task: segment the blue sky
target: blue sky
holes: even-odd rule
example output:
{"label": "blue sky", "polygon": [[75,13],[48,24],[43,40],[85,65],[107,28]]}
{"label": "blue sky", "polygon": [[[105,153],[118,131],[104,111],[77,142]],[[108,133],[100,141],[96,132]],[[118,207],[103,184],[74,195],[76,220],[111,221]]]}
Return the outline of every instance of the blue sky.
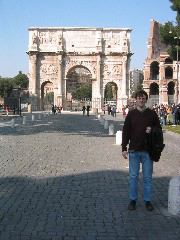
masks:
{"label": "blue sky", "polygon": [[133,30],[131,34],[131,49],[134,54],[131,61],[131,69],[137,68],[142,69],[147,52],[147,48],[146,44],[149,32],[150,24],[150,19],[154,19],[162,23],[173,20],[175,20],[176,13],[171,10],[170,6],[171,4],[169,0],[151,0],[147,1],[143,0],[28,0],[0,0],[0,76],[5,77],[12,77],[16,75],[21,71],[26,74],[28,73],[28,56],[26,53],[28,46],[28,28],[33,27],[103,27],[131,28]]}

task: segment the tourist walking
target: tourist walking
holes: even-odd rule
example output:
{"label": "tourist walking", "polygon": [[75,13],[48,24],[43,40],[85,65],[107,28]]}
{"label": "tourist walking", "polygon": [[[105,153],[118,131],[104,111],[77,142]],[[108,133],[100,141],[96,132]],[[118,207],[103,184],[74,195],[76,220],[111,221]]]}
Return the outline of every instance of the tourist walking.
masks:
{"label": "tourist walking", "polygon": [[[156,113],[152,110],[146,107],[145,105],[147,101],[148,97],[147,93],[143,90],[139,90],[141,91],[136,92],[135,96],[136,100],[136,108],[128,112],[127,116],[126,116],[123,128],[122,137],[122,155],[126,160],[129,156],[129,195],[130,201],[128,206],[128,210],[136,210],[136,202],[138,198],[138,194],[137,190],[138,186],[138,180],[139,176],[140,164],[142,164],[143,182],[143,195],[145,206],[148,211],[152,211],[154,208],[151,202],[152,196],[152,184],[153,162],[147,150],[146,143],[146,131],[151,132],[152,127],[157,127],[161,129],[160,121]],[[129,149],[127,151],[127,144],[128,146]]]}
{"label": "tourist walking", "polygon": [[105,104],[102,109],[102,110],[105,116],[106,107]]}
{"label": "tourist walking", "polygon": [[87,111],[87,116],[89,116],[90,108],[90,106],[88,104],[86,109]]}
{"label": "tourist walking", "polygon": [[51,107],[52,110],[52,112],[55,116],[56,110],[56,106],[55,108],[54,104],[52,104],[52,109]]}
{"label": "tourist walking", "polygon": [[108,105],[108,115],[112,114],[111,113],[111,107],[112,106]]}
{"label": "tourist walking", "polygon": [[83,117],[85,115],[86,107],[84,106],[82,107]]}
{"label": "tourist walking", "polygon": [[114,106],[112,107],[113,117],[116,117],[116,106]]}

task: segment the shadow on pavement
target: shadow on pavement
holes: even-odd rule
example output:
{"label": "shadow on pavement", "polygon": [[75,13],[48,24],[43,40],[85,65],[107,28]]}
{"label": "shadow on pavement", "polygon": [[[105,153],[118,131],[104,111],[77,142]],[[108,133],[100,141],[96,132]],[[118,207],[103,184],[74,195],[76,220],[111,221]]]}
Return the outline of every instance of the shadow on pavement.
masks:
{"label": "shadow on pavement", "polygon": [[[108,137],[109,130],[105,130],[104,127],[97,118],[93,115],[89,116],[90,117],[79,115],[66,114],[58,115],[51,115],[46,117],[42,117],[42,119],[38,121],[37,115],[36,113],[36,120],[34,121],[31,120],[31,116],[29,114],[27,121],[25,125],[22,124],[22,118],[16,118],[15,121],[15,127],[11,127],[11,123],[9,122],[0,127],[0,134],[3,135],[29,135],[36,134],[42,132],[48,133],[57,132],[62,132],[66,134],[70,134],[73,135],[77,134],[80,135],[84,135],[100,137]],[[115,119],[117,121],[110,120],[109,119],[109,124],[113,123],[114,127],[114,132],[115,134],[118,130],[122,129],[123,121],[118,121]]]}
{"label": "shadow on pavement", "polygon": [[98,172],[90,172],[77,175],[72,175],[59,177],[43,178],[17,177],[19,176],[0,178],[0,239],[5,240],[25,240],[29,239],[38,240],[52,240],[61,239],[68,240],[75,239],[94,240],[137,239],[148,240],[159,239],[165,239],[180,240],[180,217],[170,216],[167,212],[167,189],[169,178],[154,178],[154,201],[155,209],[152,213],[145,210],[141,194],[142,190],[140,186],[140,193],[139,200],[136,211],[129,212],[127,209],[128,199],[127,193],[128,183],[128,177],[126,172],[118,171],[100,171]]}

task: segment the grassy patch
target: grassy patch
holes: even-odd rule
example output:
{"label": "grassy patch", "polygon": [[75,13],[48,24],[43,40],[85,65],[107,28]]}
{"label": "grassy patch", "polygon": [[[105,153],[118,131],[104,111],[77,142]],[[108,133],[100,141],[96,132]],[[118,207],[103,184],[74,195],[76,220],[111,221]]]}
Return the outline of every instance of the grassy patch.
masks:
{"label": "grassy patch", "polygon": [[180,134],[180,125],[172,126],[174,125],[167,125],[162,127],[164,128],[162,129],[169,131]]}

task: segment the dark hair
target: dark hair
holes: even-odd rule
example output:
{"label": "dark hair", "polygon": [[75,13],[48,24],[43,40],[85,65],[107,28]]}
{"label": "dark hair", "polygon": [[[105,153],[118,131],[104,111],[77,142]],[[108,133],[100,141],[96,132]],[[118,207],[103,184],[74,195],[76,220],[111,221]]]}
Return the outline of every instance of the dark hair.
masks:
{"label": "dark hair", "polygon": [[148,99],[148,95],[144,90],[140,90],[136,92],[135,95],[135,99],[137,99],[137,97],[142,97],[144,95],[146,97],[146,101]]}

